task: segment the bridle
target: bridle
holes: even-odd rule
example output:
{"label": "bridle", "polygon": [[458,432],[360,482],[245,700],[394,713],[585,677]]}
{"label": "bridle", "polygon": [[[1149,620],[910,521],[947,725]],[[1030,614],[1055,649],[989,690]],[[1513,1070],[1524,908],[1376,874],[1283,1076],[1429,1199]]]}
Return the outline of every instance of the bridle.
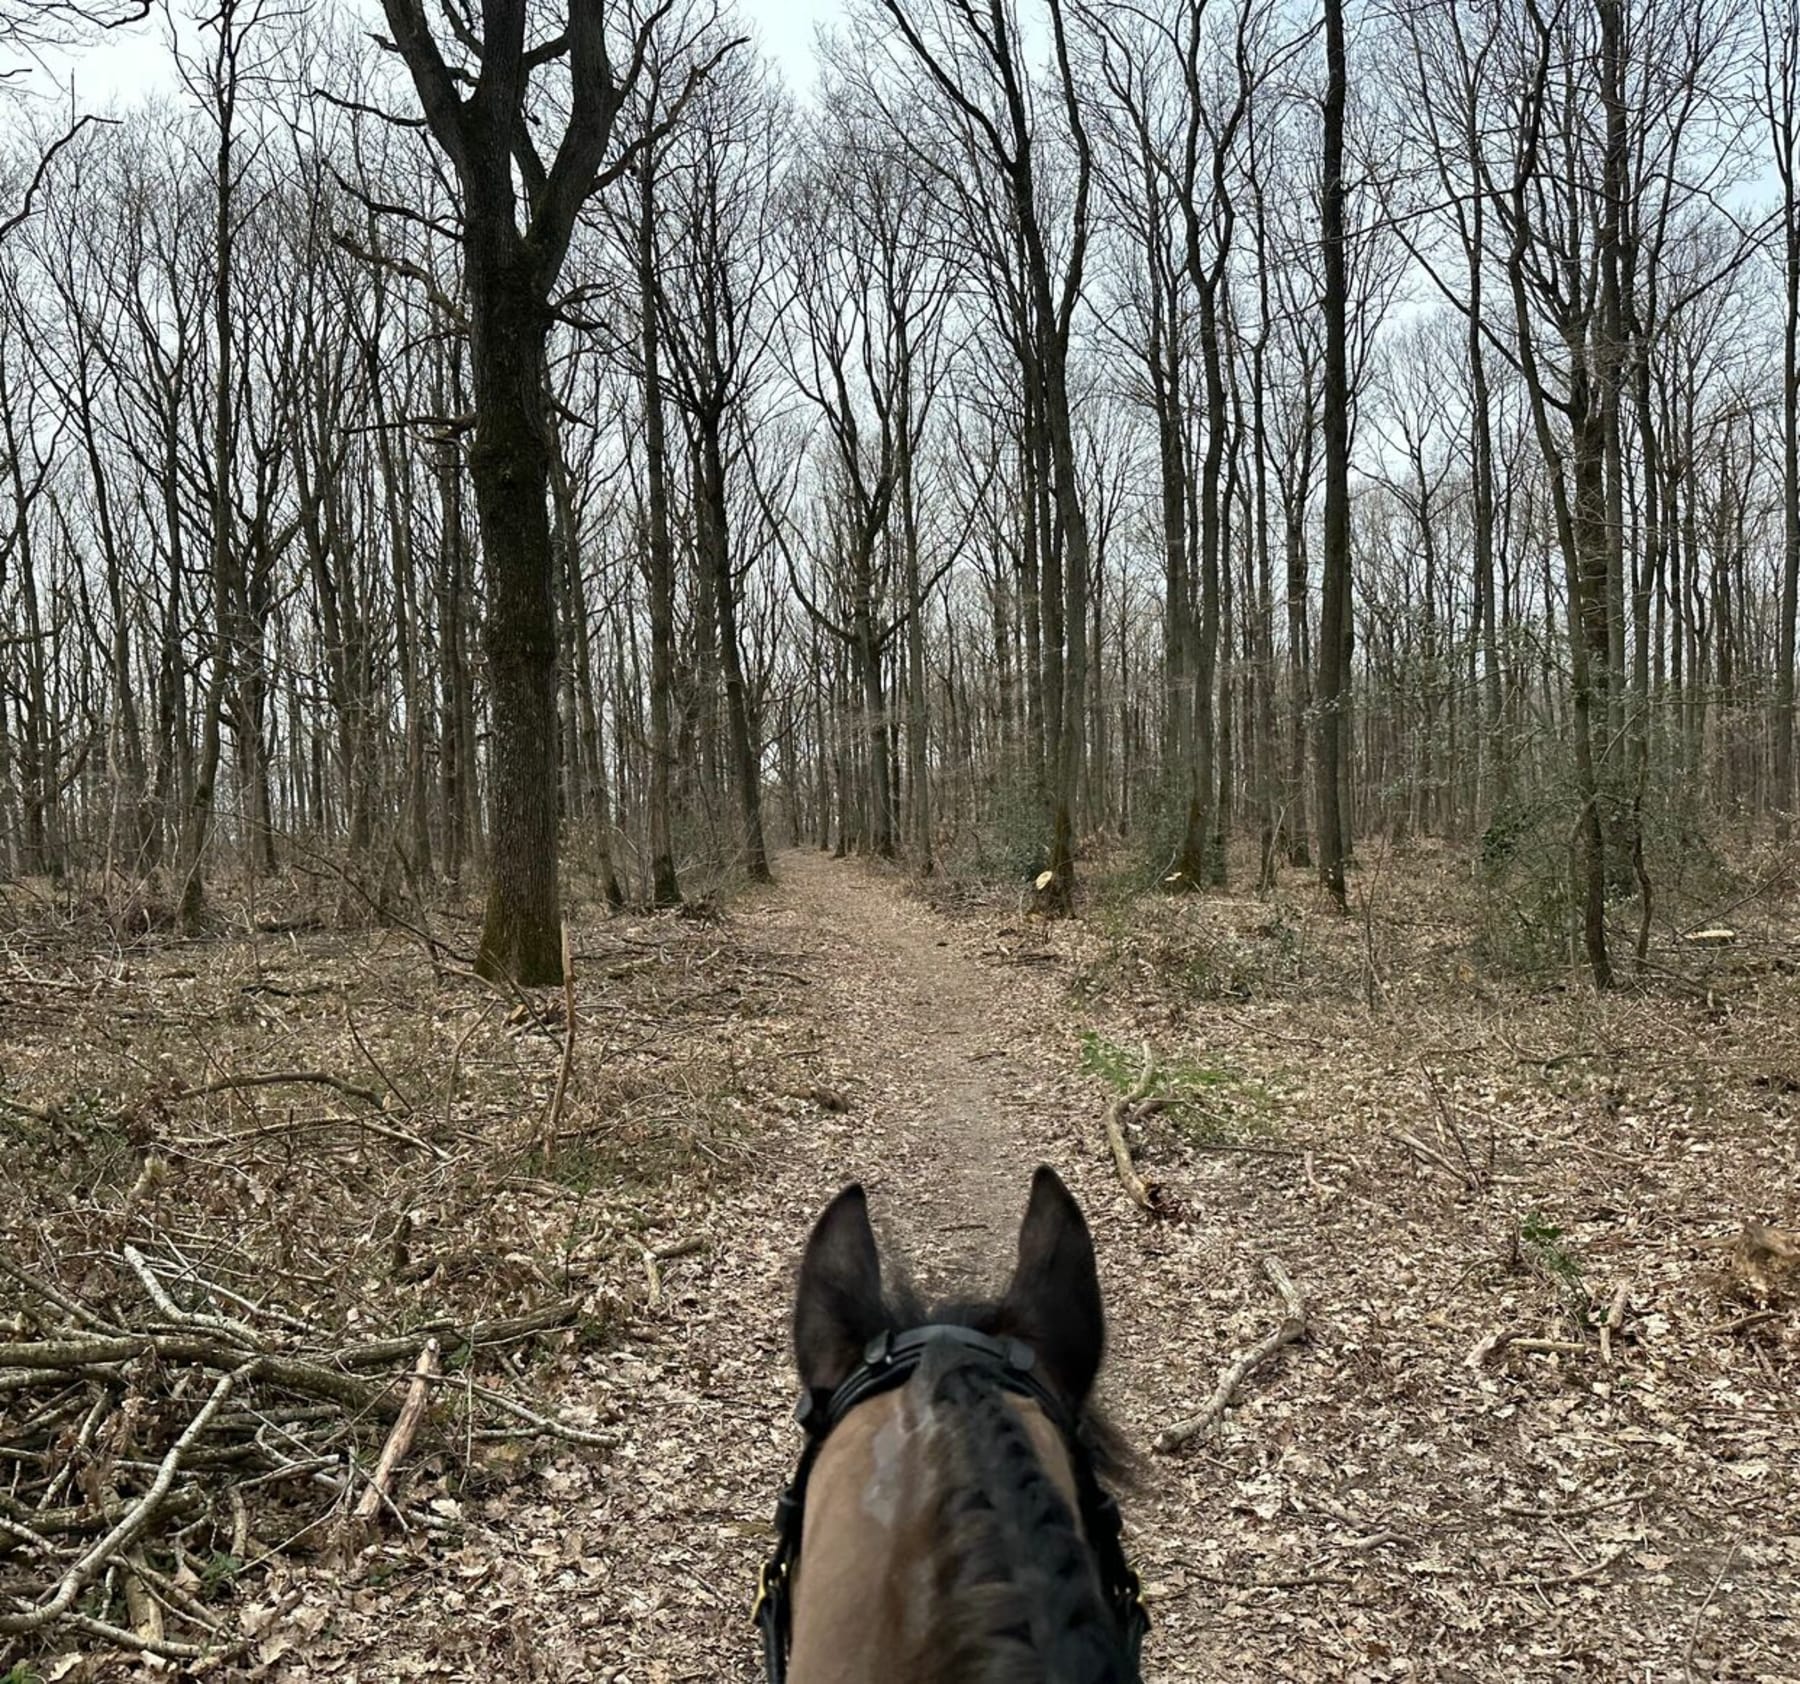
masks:
{"label": "bridle", "polygon": [[808,1437],[794,1476],[778,1500],[775,1514],[776,1546],[760,1570],[752,1618],[761,1634],[768,1684],[785,1684],[791,1636],[793,1571],[800,1555],[807,1485],[815,1462],[830,1434],[859,1404],[908,1382],[934,1344],[954,1344],[992,1368],[1000,1387],[1036,1404],[1064,1437],[1075,1476],[1081,1525],[1095,1559],[1104,1597],[1115,1621],[1135,1678],[1142,1642],[1150,1627],[1137,1576],[1123,1556],[1121,1519],[1116,1502],[1099,1484],[1092,1459],[1064,1402],[1037,1372],[1036,1353],[1021,1340],[997,1339],[955,1324],[932,1324],[900,1333],[883,1332],[870,1342],[858,1367],[831,1392],[803,1392],[795,1415]]}

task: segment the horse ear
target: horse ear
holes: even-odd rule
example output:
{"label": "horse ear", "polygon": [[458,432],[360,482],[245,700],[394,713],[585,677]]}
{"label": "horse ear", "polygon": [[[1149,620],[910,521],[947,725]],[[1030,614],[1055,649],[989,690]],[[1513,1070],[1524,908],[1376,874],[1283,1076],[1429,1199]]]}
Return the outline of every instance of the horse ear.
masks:
{"label": "horse ear", "polygon": [[1085,1398],[1099,1370],[1104,1348],[1104,1318],[1092,1239],[1080,1207],[1054,1170],[1041,1165],[1034,1174],[1029,1202],[1020,1230],[1017,1267],[1001,1305],[1008,1325],[1033,1348],[1063,1394],[1078,1405]]}
{"label": "horse ear", "polygon": [[808,1242],[800,1268],[793,1323],[796,1362],[802,1384],[811,1391],[829,1391],[841,1383],[861,1360],[866,1345],[887,1326],[881,1291],[880,1260],[861,1185],[847,1186],[819,1217]]}

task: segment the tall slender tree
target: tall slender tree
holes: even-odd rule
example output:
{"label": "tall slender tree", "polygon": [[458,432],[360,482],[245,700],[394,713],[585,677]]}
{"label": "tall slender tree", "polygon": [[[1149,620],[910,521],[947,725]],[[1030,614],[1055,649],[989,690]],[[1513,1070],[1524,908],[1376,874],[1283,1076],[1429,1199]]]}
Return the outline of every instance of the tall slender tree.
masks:
{"label": "tall slender tree", "polygon": [[1347,699],[1351,551],[1348,478],[1349,404],[1347,337],[1348,291],[1345,239],[1344,133],[1346,92],[1346,51],[1343,0],[1324,0],[1327,84],[1322,109],[1322,205],[1321,240],[1324,274],[1322,305],[1325,327],[1323,403],[1324,485],[1323,583],[1318,654],[1317,798],[1319,878],[1341,911],[1346,905],[1344,822],[1341,803],[1345,754],[1344,713]]}

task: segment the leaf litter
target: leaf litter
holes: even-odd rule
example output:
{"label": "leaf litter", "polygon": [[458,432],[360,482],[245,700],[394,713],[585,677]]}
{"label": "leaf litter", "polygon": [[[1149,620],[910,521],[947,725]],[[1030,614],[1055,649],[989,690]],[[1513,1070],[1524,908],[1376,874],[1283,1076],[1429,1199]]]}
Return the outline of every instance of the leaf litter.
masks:
{"label": "leaf litter", "polygon": [[[1307,896],[1149,900],[1048,927],[974,894],[913,897],[896,875],[792,853],[777,890],[741,899],[721,922],[597,916],[574,929],[576,1010],[567,1099],[552,1113],[566,1030],[560,991],[504,996],[394,938],[321,935],[104,951],[68,935],[0,951],[0,1099],[24,1143],[0,1249],[35,1281],[138,1334],[174,1316],[239,1320],[268,1348],[319,1359],[379,1348],[380,1407],[294,1420],[296,1396],[258,1397],[256,1431],[316,1435],[333,1465],[239,1493],[254,1453],[187,1470],[195,1504],[158,1520],[137,1549],[160,1624],[122,1561],[87,1598],[138,1635],[212,1621],[232,1655],[167,1671],[262,1679],[750,1680],[759,1675],[747,1603],[774,1496],[798,1451],[785,1332],[794,1261],[812,1215],[844,1180],[864,1180],[882,1229],[929,1286],[994,1284],[1037,1160],[1055,1162],[1090,1213],[1112,1320],[1105,1399],[1141,1456],[1127,1534],[1156,1621],[1145,1672],[1154,1679],[1800,1678],[1800,1317],[1785,1249],[1800,1221],[1800,1006],[1791,968],[1615,999],[1487,985],[1464,975],[1429,917],[1385,928],[1375,988],[1368,931],[1323,913]],[[14,1523],[65,1463],[91,1532],[199,1407],[191,1362],[142,1356],[63,1388],[142,1437],[136,1457],[45,1435],[42,1387],[0,1393]],[[1277,1257],[1307,1300],[1307,1334],[1246,1379],[1210,1430],[1169,1456],[1148,1447],[1283,1317],[1263,1261]],[[372,1530],[347,1529],[426,1337],[444,1347],[441,1393]],[[1125,1199],[1100,1120],[1148,1045],[1169,1084],[1128,1121],[1137,1167],[1173,1192],[1177,1218],[1156,1221]],[[44,1678],[133,1677],[150,1662],[67,1628],[28,1651]],[[71,1313],[8,1277],[8,1340],[40,1342]],[[0,1549],[7,1594],[42,1593],[43,1562]],[[330,1081],[211,1087],[232,1078],[306,1071]],[[240,1505],[259,1549],[223,1552]],[[125,1254],[128,1245],[171,1299],[159,1310]],[[258,1442],[241,1422],[216,1436],[222,1453]],[[481,1324],[540,1324],[485,1341]]]}

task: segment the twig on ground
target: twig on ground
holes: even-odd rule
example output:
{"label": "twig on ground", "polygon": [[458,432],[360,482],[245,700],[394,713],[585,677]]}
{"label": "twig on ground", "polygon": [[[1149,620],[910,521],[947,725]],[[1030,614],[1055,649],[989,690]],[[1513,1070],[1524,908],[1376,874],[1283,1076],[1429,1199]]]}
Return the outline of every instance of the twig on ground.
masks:
{"label": "twig on ground", "polygon": [[1245,1381],[1272,1360],[1281,1349],[1306,1337],[1309,1328],[1305,1303],[1284,1265],[1272,1255],[1262,1257],[1262,1266],[1281,1298],[1285,1312],[1283,1321],[1259,1342],[1239,1355],[1227,1368],[1210,1398],[1198,1413],[1163,1430],[1154,1441],[1154,1450],[1165,1454],[1177,1450],[1218,1423]]}
{"label": "twig on ground", "polygon": [[173,1485],[184,1458],[239,1381],[254,1374],[264,1359],[258,1358],[222,1376],[206,1400],[160,1462],[156,1476],[113,1527],[66,1571],[49,1600],[19,1614],[0,1614],[0,1632],[16,1636],[41,1629],[63,1616],[111,1558],[124,1550],[147,1528]]}
{"label": "twig on ground", "polygon": [[428,1383],[454,1385],[466,1393],[521,1421],[539,1433],[591,1448],[614,1448],[618,1442],[616,1436],[596,1433],[573,1426],[557,1418],[539,1414],[494,1389],[472,1383],[465,1376],[426,1376]]}
{"label": "twig on ground", "polygon": [[1760,1309],[1710,1327],[1705,1331],[1710,1336],[1732,1335],[1780,1319],[1781,1312],[1774,1309]]}
{"label": "twig on ground", "polygon": [[1612,1339],[1622,1330],[1629,1303],[1631,1281],[1620,1282],[1611,1302],[1608,1313],[1599,1330],[1600,1349],[1603,1363],[1610,1366],[1612,1362]]}
{"label": "twig on ground", "polygon": [[1628,1506],[1647,1499],[1651,1493],[1645,1490],[1637,1490],[1575,1507],[1555,1508],[1502,1504],[1497,1505],[1497,1511],[1518,1518],[1545,1519],[1560,1522],[1577,1520],[1616,1508]]}
{"label": "twig on ground", "polygon": [[117,1335],[121,1330],[97,1315],[87,1306],[58,1287],[27,1270],[0,1250],[0,1269],[26,1288],[94,1331],[102,1334]]}
{"label": "twig on ground", "polygon": [[1190,1138],[1183,1143],[1188,1149],[1199,1152],[1234,1153],[1255,1156],[1297,1158],[1309,1160],[1315,1155],[1307,1150],[1260,1143],[1211,1140],[1195,1140]]}
{"label": "twig on ground", "polygon": [[[382,1103],[381,1096],[372,1090],[352,1083],[329,1072],[318,1070],[294,1070],[277,1072],[233,1074],[197,1084],[179,1084],[159,1097],[171,1102],[227,1092],[285,1085],[313,1085],[329,1087],[346,1098],[358,1100],[379,1110]],[[112,1121],[120,1120],[136,1107],[127,1106],[114,1113]]]}
{"label": "twig on ground", "polygon": [[519,1316],[474,1322],[462,1328],[447,1319],[430,1321],[417,1328],[414,1337],[376,1341],[348,1347],[334,1354],[334,1361],[347,1368],[379,1367],[402,1359],[416,1350],[416,1332],[430,1333],[438,1339],[441,1351],[448,1355],[505,1344],[575,1321],[580,1306],[576,1299],[564,1299]]}
{"label": "twig on ground", "polygon": [[147,1636],[71,1610],[61,1615],[61,1623],[76,1631],[165,1660],[196,1660],[232,1652],[217,1645],[204,1645]]}
{"label": "twig on ground", "polygon": [[1453,1163],[1445,1156],[1412,1134],[1401,1130],[1392,1130],[1389,1137],[1405,1147],[1421,1160],[1440,1168],[1459,1182],[1469,1191],[1480,1192],[1479,1180],[1468,1170]]}
{"label": "twig on ground", "polygon": [[194,1149],[229,1145],[287,1134],[331,1127],[341,1123],[426,1153],[441,1162],[449,1161],[449,1152],[409,1130],[359,1114],[353,1117],[288,1118],[212,1137],[189,1135],[164,1137],[168,1145]]}
{"label": "twig on ground", "polygon": [[1492,1176],[1497,1146],[1497,1121],[1490,1115],[1486,1117],[1489,1129],[1486,1166],[1478,1164],[1440,1082],[1430,1066],[1422,1063],[1421,1068],[1427,1093],[1433,1102],[1437,1117],[1440,1137],[1453,1141],[1462,1162],[1462,1172],[1466,1185],[1474,1192],[1482,1191]]}
{"label": "twig on ground", "polygon": [[475,1033],[487,1020],[491,1007],[491,1003],[475,1014],[454,1045],[446,1080],[443,1112],[445,1129],[449,1130],[453,1126],[455,1102],[460,1075],[462,1058],[468,1043]]}
{"label": "twig on ground", "polygon": [[648,1304],[652,1309],[660,1306],[662,1295],[662,1281],[659,1264],[699,1253],[710,1243],[710,1236],[699,1235],[657,1247],[646,1247],[643,1251],[643,1259],[648,1285]]}
{"label": "twig on ground", "polygon": [[439,1346],[435,1337],[426,1341],[418,1357],[405,1401],[384,1445],[372,1476],[354,1511],[357,1520],[367,1522],[375,1518],[387,1496],[394,1472],[407,1453],[426,1411],[429,1394],[429,1379],[438,1372]]}
{"label": "twig on ground", "polygon": [[1410,1542],[1410,1535],[1396,1529],[1379,1526],[1376,1522],[1326,1498],[1314,1498],[1313,1503],[1319,1510],[1335,1519],[1357,1535],[1345,1541],[1340,1547],[1352,1553],[1365,1553],[1390,1544]]}
{"label": "twig on ground", "polygon": [[144,1286],[152,1301],[168,1320],[179,1325],[216,1332],[252,1350],[261,1350],[261,1341],[252,1329],[232,1318],[185,1311],[173,1301],[145,1258],[134,1245],[123,1246],[123,1259]]}
{"label": "twig on ground", "polygon": [[1195,1574],[1199,1582],[1221,1585],[1240,1590],[1278,1590],[1335,1587],[1348,1585],[1354,1582],[1346,1576],[1329,1574],[1310,1574],[1254,1579],[1237,1578],[1223,1575]]}
{"label": "twig on ground", "polygon": [[1730,1568],[1740,1547],[1741,1540],[1733,1540],[1709,1588],[1707,1595],[1696,1613],[1692,1629],[1683,1652],[1683,1674],[1691,1681],[1694,1677],[1693,1658],[1705,1616],[1716,1597],[1723,1580]]}
{"label": "twig on ground", "polygon": [[[364,1060],[382,1080],[395,1100],[404,1107],[409,1116],[416,1114],[416,1108],[408,1096],[402,1091],[384,1066],[362,1038],[347,996],[344,1001],[343,1020],[354,1044]],[[385,1104],[376,1096],[372,1096],[377,1109],[385,1109]]]}
{"label": "twig on ground", "polygon": [[561,948],[565,1018],[562,1053],[552,1099],[543,1130],[544,1153],[547,1158],[556,1140],[567,1093],[576,1035],[576,1013],[574,987],[574,975],[569,926],[565,919],[561,932]]}
{"label": "twig on ground", "polygon": [[1564,1587],[1586,1581],[1599,1576],[1619,1561],[1636,1545],[1632,1542],[1628,1542],[1604,1557],[1584,1567],[1563,1575],[1543,1578],[1516,1577],[1500,1580],[1504,1587],[1544,1590]]}
{"label": "twig on ground", "polygon": [[1530,1354],[1575,1355],[1584,1353],[1588,1348],[1583,1342],[1527,1336],[1522,1330],[1512,1329],[1491,1333],[1476,1344],[1465,1359],[1465,1366],[1473,1370],[1492,1365],[1508,1352],[1514,1350]]}
{"label": "twig on ground", "polygon": [[141,1549],[134,1549],[124,1563],[152,1598],[164,1608],[216,1637],[223,1629],[215,1615],[171,1579],[148,1564]]}

